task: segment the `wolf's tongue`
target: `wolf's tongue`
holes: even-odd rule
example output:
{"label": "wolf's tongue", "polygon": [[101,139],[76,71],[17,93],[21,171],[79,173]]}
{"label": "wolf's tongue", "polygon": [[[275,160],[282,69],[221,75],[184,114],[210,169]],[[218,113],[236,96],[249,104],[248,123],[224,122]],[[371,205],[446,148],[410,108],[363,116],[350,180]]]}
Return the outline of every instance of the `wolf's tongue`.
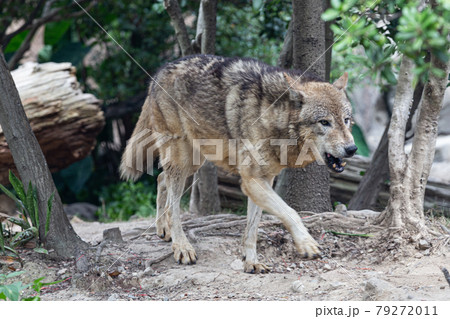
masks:
{"label": "wolf's tongue", "polygon": [[344,168],[346,164],[347,163],[343,162],[340,158],[337,158],[328,153],[326,153],[327,160],[327,164],[329,168],[338,173],[340,173],[344,171]]}

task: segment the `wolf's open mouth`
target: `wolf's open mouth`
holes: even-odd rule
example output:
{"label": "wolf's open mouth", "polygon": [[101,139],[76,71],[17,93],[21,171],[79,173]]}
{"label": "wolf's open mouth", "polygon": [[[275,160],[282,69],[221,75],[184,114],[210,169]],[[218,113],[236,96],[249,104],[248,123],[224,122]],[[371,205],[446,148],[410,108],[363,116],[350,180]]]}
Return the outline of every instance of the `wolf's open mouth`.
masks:
{"label": "wolf's open mouth", "polygon": [[344,168],[346,164],[346,162],[343,162],[342,159],[338,158],[335,157],[328,153],[325,153],[327,161],[327,164],[329,168],[338,173],[340,173],[344,171]]}

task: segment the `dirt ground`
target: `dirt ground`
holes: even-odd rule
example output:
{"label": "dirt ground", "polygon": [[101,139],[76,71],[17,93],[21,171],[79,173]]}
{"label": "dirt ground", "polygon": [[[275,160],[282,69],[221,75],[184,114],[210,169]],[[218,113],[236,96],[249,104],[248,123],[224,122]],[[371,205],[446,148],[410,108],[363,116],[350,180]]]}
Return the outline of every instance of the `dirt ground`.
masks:
{"label": "dirt ground", "polygon": [[[79,256],[70,261],[57,261],[31,250],[22,250],[23,268],[26,272],[20,279],[25,282],[44,276],[46,281],[65,280],[61,283],[43,288],[41,298],[45,300],[264,300],[450,300],[450,288],[439,268],[443,266],[450,269],[450,252],[448,238],[443,237],[431,243],[431,248],[413,251],[381,262],[377,249],[373,247],[373,238],[338,236],[315,229],[310,231],[323,248],[324,259],[304,262],[295,251],[291,237],[282,226],[270,224],[274,218],[264,215],[257,245],[261,260],[274,268],[270,274],[244,274],[241,258],[240,243],[244,223],[225,229],[213,229],[196,233],[197,242],[193,243],[199,259],[196,265],[176,265],[171,254],[171,244],[163,241],[154,234],[153,219],[139,219],[127,222],[102,223],[96,222],[84,222],[77,218],[71,222],[82,239],[93,245],[90,253]],[[124,242],[103,242],[103,230],[119,227]],[[233,221],[245,218],[231,214]],[[185,214],[185,219],[194,218]]]}

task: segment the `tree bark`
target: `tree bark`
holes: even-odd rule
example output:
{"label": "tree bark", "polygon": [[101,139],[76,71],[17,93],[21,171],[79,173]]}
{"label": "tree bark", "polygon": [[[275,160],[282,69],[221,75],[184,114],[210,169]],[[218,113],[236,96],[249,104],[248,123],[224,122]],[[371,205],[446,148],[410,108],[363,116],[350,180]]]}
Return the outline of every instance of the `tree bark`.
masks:
{"label": "tree bark", "polygon": [[[388,123],[378,146],[372,158],[372,162],[369,168],[365,173],[358,187],[358,190],[352,198],[349,204],[349,209],[357,210],[374,208],[381,189],[386,180],[389,179],[388,143],[388,132],[390,123]],[[414,91],[412,105],[406,127],[406,132],[412,128],[412,120],[421,99],[422,93],[424,86],[420,81]]]}
{"label": "tree bark", "polygon": [[391,179],[390,194],[388,205],[378,219],[377,223],[389,227],[391,235],[402,235],[414,242],[421,238],[429,235],[425,223],[423,209],[425,190],[434,155],[439,114],[443,104],[443,99],[446,86],[450,63],[446,64],[431,54],[431,61],[432,67],[439,68],[446,71],[447,76],[440,78],[430,72],[428,81],[425,85],[419,107],[416,128],[411,152],[409,156],[404,153],[405,134],[411,102],[413,96],[412,85],[414,62],[403,56],[395,98],[395,103],[389,131],[389,163]]}
{"label": "tree bark", "polygon": [[169,15],[171,19],[180,48],[183,56],[190,55],[194,53],[191,44],[187,30],[178,1],[176,0],[164,0],[164,4],[165,8]]}
{"label": "tree bark", "polygon": [[[207,215],[220,212],[221,208],[218,185],[217,168],[212,162],[207,162],[195,173],[193,181],[198,181],[192,185],[189,211],[201,215]],[[217,0],[202,0],[200,4],[197,26],[197,38],[201,38],[201,43],[200,45],[202,54],[215,54],[216,20]]]}
{"label": "tree bark", "polygon": [[2,53],[0,56],[0,124],[3,130],[7,140],[22,182],[27,186],[31,182],[36,187],[37,191],[39,210],[39,217],[41,221],[46,221],[47,202],[51,195],[55,193],[49,231],[46,237],[44,234],[45,223],[41,222],[39,230],[40,237],[47,249],[54,249],[57,255],[66,258],[79,255],[80,251],[87,248],[87,244],[82,241],[74,231],[63,209],[62,203],[41,149],[28,121],[17,90]]}
{"label": "tree bark", "polygon": [[[325,24],[320,17],[323,11],[323,5],[322,1],[318,1],[308,0],[304,1],[298,0],[293,0],[293,68],[312,71],[322,78],[326,78],[325,55]],[[313,163],[303,169],[284,169],[278,177],[276,190],[287,203],[296,210],[300,210],[318,212],[331,211],[331,207],[329,177],[329,173],[327,167]]]}
{"label": "tree bark", "polygon": [[[26,63],[18,69],[11,72],[22,102],[25,111],[34,133],[47,160],[47,164],[52,172],[60,170],[85,157],[92,151],[96,144],[96,138],[105,124],[103,113],[99,106],[100,102],[94,95],[84,93],[80,90],[75,75],[75,68],[69,63],[47,63],[43,64],[31,63]],[[8,184],[8,170],[16,170],[12,156],[1,127],[0,128],[0,183]]]}
{"label": "tree bark", "polygon": [[[325,58],[325,81],[329,82],[330,80],[331,67],[332,55],[332,48],[334,41],[334,35],[331,29],[331,24],[335,22],[333,21],[329,21],[325,22],[325,51],[326,49]],[[326,11],[329,7],[330,9],[330,0],[323,0],[323,11]]]}

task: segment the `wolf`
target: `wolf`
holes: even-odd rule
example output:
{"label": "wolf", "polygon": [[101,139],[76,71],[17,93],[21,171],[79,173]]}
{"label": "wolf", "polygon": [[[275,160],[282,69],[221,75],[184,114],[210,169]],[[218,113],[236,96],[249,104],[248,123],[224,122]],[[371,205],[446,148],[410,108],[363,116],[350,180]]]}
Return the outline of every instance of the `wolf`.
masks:
{"label": "wolf", "polygon": [[[343,158],[353,156],[357,149],[351,133],[352,109],[345,92],[348,76],[346,72],[332,84],[325,82],[314,75],[296,70],[277,68],[251,58],[231,58],[208,55],[196,55],[182,58],[167,64],[158,71],[152,81],[137,124],[123,155],[120,168],[122,178],[135,181],[143,174],[145,162],[150,170],[153,165],[153,156],[159,155],[163,171],[158,177],[157,211],[156,234],[167,241],[171,240],[175,261],[184,264],[194,264],[197,260],[197,254],[183,231],[180,216],[180,202],[186,179],[197,171],[206,158],[225,170],[241,176],[241,189],[248,198],[247,224],[243,238],[244,272],[261,273],[270,271],[270,267],[258,261],[256,249],[258,226],[263,209],[279,218],[292,235],[296,248],[303,258],[318,258],[320,253],[319,245],[308,232],[296,211],[289,206],[272,188],[273,179],[286,167],[303,167],[315,161],[327,164],[332,171],[343,172],[345,164]],[[222,149],[219,156],[207,156],[216,153],[219,145],[233,145]],[[222,141],[218,144],[201,143],[197,141]]]}

